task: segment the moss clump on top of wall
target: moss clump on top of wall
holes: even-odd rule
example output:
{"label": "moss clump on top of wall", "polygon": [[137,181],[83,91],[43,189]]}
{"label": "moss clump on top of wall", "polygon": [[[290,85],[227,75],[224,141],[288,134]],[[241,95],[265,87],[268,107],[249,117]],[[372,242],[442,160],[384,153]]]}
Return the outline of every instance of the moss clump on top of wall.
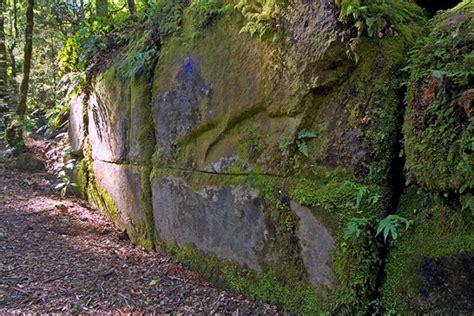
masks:
{"label": "moss clump on top of wall", "polygon": [[432,22],[432,32],[421,41],[411,55],[409,68],[411,75],[408,85],[408,92],[406,100],[408,104],[403,131],[405,136],[406,167],[409,179],[412,183],[437,192],[456,192],[462,194],[472,190],[474,186],[474,176],[472,138],[474,131],[474,119],[472,115],[472,104],[474,97],[474,33],[474,3],[470,1],[463,1],[456,7],[435,17]]}

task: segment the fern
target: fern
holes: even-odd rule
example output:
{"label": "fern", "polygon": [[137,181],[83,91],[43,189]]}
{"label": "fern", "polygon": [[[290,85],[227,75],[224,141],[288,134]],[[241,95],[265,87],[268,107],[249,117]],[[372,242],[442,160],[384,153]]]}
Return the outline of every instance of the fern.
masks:
{"label": "fern", "polygon": [[157,53],[158,53],[156,49],[153,48],[143,52],[135,52],[131,53],[124,59],[120,62],[117,69],[119,74],[122,78],[131,78],[136,75],[140,72],[150,70],[150,66],[154,64],[153,60],[157,58]]}
{"label": "fern", "polygon": [[397,240],[398,236],[398,229],[400,225],[404,224],[406,231],[413,223],[413,221],[407,219],[401,216],[397,215],[388,215],[385,219],[381,220],[377,229],[376,237],[383,232],[384,240],[386,242],[389,235],[393,240]]}
{"label": "fern", "polygon": [[150,15],[154,17],[158,24],[161,33],[164,37],[168,36],[172,36],[180,32],[182,28],[182,21],[184,6],[183,1],[179,0],[156,0],[151,9]]}
{"label": "fern", "polygon": [[354,29],[358,37],[364,36],[373,37],[382,37],[386,35],[396,35],[411,22],[418,20],[423,16],[421,9],[415,4],[406,0],[336,0],[336,6],[340,7],[339,21]]}
{"label": "fern", "polygon": [[190,10],[192,13],[195,25],[200,29],[204,28],[210,24],[220,15],[226,12],[231,6],[224,5],[223,0],[193,0]]}
{"label": "fern", "polygon": [[258,34],[261,38],[273,32],[279,27],[278,19],[281,17],[282,9],[294,2],[291,0],[240,0],[235,8],[240,11],[247,21],[247,23],[241,28],[241,33],[248,33],[252,36]]}

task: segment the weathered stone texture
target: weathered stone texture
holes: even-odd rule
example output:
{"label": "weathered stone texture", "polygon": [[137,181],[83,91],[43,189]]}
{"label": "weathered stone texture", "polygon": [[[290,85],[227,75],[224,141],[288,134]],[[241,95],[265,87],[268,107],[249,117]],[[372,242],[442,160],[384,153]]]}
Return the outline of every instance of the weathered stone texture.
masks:
{"label": "weathered stone texture", "polygon": [[129,122],[127,116],[126,104],[120,96],[125,93],[124,89],[119,89],[112,86],[100,84],[96,86],[96,91],[91,95],[89,105],[89,138],[92,150],[92,156],[94,160],[98,160],[110,162],[123,162],[127,160],[129,147],[127,139],[127,134],[129,127]]}
{"label": "weathered stone texture", "polygon": [[77,94],[71,98],[70,103],[69,134],[69,142],[72,150],[74,154],[78,155],[82,155],[84,147],[85,135],[85,124],[84,119],[85,103],[87,100],[85,94]]}
{"label": "weathered stone texture", "polygon": [[176,142],[177,138],[185,135],[197,127],[201,120],[199,110],[202,103],[206,103],[206,99],[210,97],[211,90],[207,87],[202,77],[198,66],[192,58],[186,58],[177,76],[177,87],[172,91],[168,91],[157,95],[154,112],[155,128],[158,150],[170,155],[173,146]]}
{"label": "weathered stone texture", "polygon": [[310,282],[316,287],[324,286],[330,288],[334,287],[336,280],[331,257],[331,252],[335,251],[335,241],[326,227],[319,222],[314,216],[309,208],[302,206],[295,202],[291,202],[291,208],[295,212],[299,218],[298,236],[300,245],[302,249],[301,254],[307,271],[309,275]]}
{"label": "weathered stone texture", "polygon": [[217,254],[220,258],[232,260],[250,268],[259,270],[259,253],[262,249],[264,238],[264,223],[263,219],[264,203],[255,190],[240,186],[209,187],[198,193],[181,180],[173,177],[165,177],[155,180],[152,185],[153,193],[153,204],[155,225],[162,240],[169,244],[176,243],[181,246],[188,244],[192,245],[203,251]]}
{"label": "weathered stone texture", "polygon": [[96,185],[107,193],[112,199],[119,212],[119,218],[121,223],[129,232],[133,232],[145,225],[145,216],[140,204],[141,194],[142,194],[139,168],[127,165],[122,165],[104,162],[97,160],[93,162],[93,168]]}

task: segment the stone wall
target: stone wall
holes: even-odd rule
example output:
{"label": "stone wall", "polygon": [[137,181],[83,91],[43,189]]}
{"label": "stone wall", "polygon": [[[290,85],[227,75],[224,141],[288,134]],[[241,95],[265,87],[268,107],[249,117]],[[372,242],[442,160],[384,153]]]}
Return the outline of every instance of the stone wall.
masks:
{"label": "stone wall", "polygon": [[[330,309],[343,313],[366,310],[375,295],[380,282],[382,254],[386,246],[381,239],[374,236],[377,223],[393,209],[394,179],[401,175],[393,173],[399,154],[400,123],[403,110],[402,77],[400,71],[406,61],[406,52],[418,28],[416,24],[396,36],[381,38],[361,38],[356,52],[358,61],[351,58],[343,39],[344,31],[338,21],[336,9],[330,0],[298,3],[287,15],[288,27],[283,39],[274,42],[239,33],[243,22],[237,13],[227,14],[204,29],[195,30],[188,13],[184,13],[183,34],[166,39],[159,53],[158,62],[151,74],[139,73],[132,79],[120,78],[116,62],[93,80],[90,95],[77,97],[71,111],[70,139],[74,152],[82,159],[78,173],[83,194],[129,233],[133,241],[147,248],[166,251],[219,284],[257,298],[279,303],[298,312],[311,314]],[[354,218],[363,218],[356,226],[359,232],[347,235],[347,228],[354,223]],[[303,137],[305,130],[316,137]]]}

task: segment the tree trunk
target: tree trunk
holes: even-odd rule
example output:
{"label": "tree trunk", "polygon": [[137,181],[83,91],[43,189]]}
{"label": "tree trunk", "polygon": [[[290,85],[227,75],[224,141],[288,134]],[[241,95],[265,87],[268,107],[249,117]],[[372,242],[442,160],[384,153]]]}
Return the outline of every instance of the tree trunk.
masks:
{"label": "tree trunk", "polygon": [[127,0],[128,8],[131,16],[135,16],[136,14],[136,9],[135,0]]}
{"label": "tree trunk", "polygon": [[5,4],[5,0],[0,0],[0,98],[4,99],[7,95],[8,82],[7,63],[7,54],[5,34],[5,24],[4,26],[5,19],[4,19],[6,8]]}
{"label": "tree trunk", "polygon": [[26,19],[25,40],[24,54],[23,73],[23,78],[20,87],[20,102],[18,106],[17,113],[22,119],[26,113],[27,107],[27,100],[29,84],[31,64],[32,52],[32,41],[34,22],[34,14],[33,10],[34,6],[34,0],[28,0],[27,5]]}
{"label": "tree trunk", "polygon": [[108,12],[108,8],[109,4],[108,5],[108,0],[95,0],[96,10],[96,15],[99,16],[107,16]]}
{"label": "tree trunk", "polygon": [[17,0],[13,0],[13,18],[12,22],[13,36],[13,40],[11,45],[8,49],[11,61],[12,75],[13,78],[16,78],[17,74],[17,68],[15,55],[14,53],[18,39],[19,35],[18,29],[17,4]]}

